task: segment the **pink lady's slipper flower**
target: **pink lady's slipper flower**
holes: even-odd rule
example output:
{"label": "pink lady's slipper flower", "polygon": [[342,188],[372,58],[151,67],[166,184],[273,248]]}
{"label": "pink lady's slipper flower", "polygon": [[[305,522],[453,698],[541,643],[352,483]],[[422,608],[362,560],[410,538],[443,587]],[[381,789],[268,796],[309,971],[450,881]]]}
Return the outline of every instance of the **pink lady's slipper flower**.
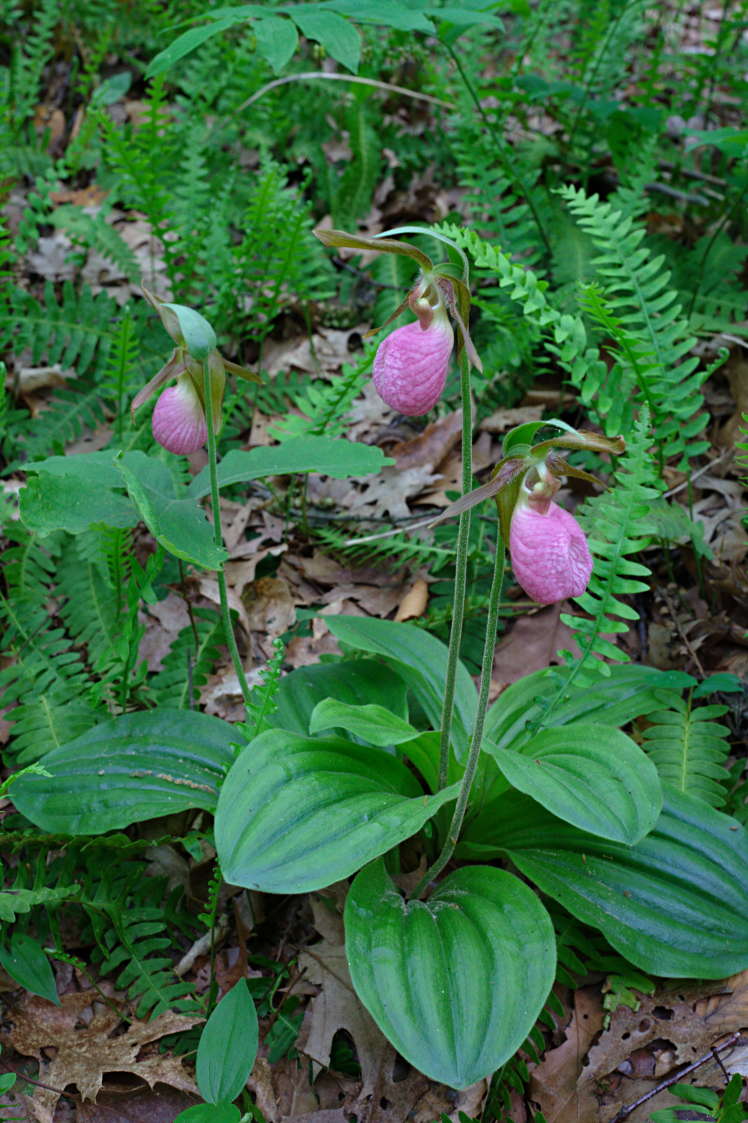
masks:
{"label": "pink lady's slipper flower", "polygon": [[521,494],[512,514],[509,541],[512,566],[517,582],[528,595],[539,604],[550,604],[567,598],[580,596],[586,589],[592,572],[593,562],[584,532],[574,517],[554,502],[550,496],[558,489],[558,482],[549,477],[548,482],[539,484],[532,492],[523,484]]}
{"label": "pink lady's slipper flower", "polygon": [[195,452],[203,446],[207,439],[207,426],[202,404],[189,374],[183,374],[174,386],[166,388],[157,400],[152,417],[152,430],[155,440],[169,451],[178,454],[186,454]]}
{"label": "pink lady's slipper flower", "polygon": [[258,375],[225,359],[215,347],[215,332],[201,314],[186,306],[166,302],[143,289],[145,297],[157,312],[164,327],[176,346],[167,362],[135,396],[131,406],[133,413],[169,381],[176,378],[176,384],[163,390],[156,403],[152,417],[152,430],[155,440],[169,451],[181,455],[195,452],[204,445],[208,437],[206,414],[206,371],[214,434],[219,434],[222,421],[222,405],[227,371],[250,381],[261,381]]}
{"label": "pink lady's slipper flower", "polygon": [[432,409],[443,392],[454,341],[454,333],[445,309],[442,304],[416,321],[398,328],[383,340],[376,353],[373,368],[373,381],[379,395],[388,406],[402,414],[412,416],[424,414]]}

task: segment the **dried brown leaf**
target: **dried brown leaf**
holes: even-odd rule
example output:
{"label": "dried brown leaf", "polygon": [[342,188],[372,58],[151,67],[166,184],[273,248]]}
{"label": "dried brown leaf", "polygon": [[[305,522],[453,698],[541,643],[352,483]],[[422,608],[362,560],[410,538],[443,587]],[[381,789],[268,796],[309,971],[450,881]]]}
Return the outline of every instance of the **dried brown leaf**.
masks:
{"label": "dried brown leaf", "polygon": [[[62,995],[59,1008],[37,996],[27,996],[23,1003],[6,1014],[9,1030],[0,1034],[1,1042],[23,1055],[35,1057],[39,1062],[39,1079],[47,1088],[38,1088],[31,1101],[38,1123],[50,1123],[60,1092],[51,1090],[75,1086],[83,1100],[94,1100],[102,1087],[104,1075],[108,1073],[129,1073],[142,1079],[152,1088],[158,1082],[196,1095],[197,1089],[180,1058],[166,1054],[140,1056],[142,1048],[168,1034],[185,1030],[202,1021],[202,1017],[168,1012],[149,1022],[132,1021],[121,1034],[122,1019],[117,1012],[99,1002],[97,993],[83,991]],[[54,1059],[47,1060],[46,1050],[54,1049]]]}

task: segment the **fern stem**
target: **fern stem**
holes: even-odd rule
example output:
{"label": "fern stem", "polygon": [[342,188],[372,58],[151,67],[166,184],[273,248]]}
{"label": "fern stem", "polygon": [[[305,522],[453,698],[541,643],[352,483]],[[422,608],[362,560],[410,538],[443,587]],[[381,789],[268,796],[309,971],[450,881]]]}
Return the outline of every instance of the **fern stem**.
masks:
{"label": "fern stem", "polygon": [[512,160],[508,154],[503,140],[487,116],[478,96],[456,53],[450,45],[445,45],[448,52],[486,128],[489,132],[496,147],[496,153],[508,177],[520,190],[531,212],[549,260],[552,255],[550,242],[540,218],[538,211],[528,189],[520,173],[516,170]]}
{"label": "fern stem", "polygon": [[[459,659],[463,627],[466,592],[471,510],[467,509],[460,515],[457,538],[452,623],[450,634],[444,697],[442,710],[438,785],[440,790],[447,784],[450,739],[453,713],[457,666]],[[468,494],[472,485],[472,411],[469,361],[464,346],[460,358],[460,370],[462,413],[462,495]]]}
{"label": "fern stem", "polygon": [[[214,541],[219,548],[223,548],[223,542],[220,517],[219,490],[217,472],[217,461],[216,440],[213,423],[212,392],[208,365],[206,361],[203,365],[203,381],[204,401],[208,438],[208,458],[211,494],[211,504],[214,527]],[[225,636],[232,662],[242,694],[248,719],[250,715],[251,694],[242,663],[231,618],[228,602],[227,586],[222,563],[216,572],[219,591],[221,612]]]}
{"label": "fern stem", "polygon": [[498,534],[492,581],[488,604],[487,621],[483,652],[478,703],[475,723],[471,739],[469,755],[446,840],[440,854],[421,880],[412,894],[413,898],[419,898],[428,886],[442,871],[451,859],[457,844],[464,819],[471,789],[476,773],[481,750],[493,664],[500,601],[503,582],[505,555],[504,542],[499,529]]}

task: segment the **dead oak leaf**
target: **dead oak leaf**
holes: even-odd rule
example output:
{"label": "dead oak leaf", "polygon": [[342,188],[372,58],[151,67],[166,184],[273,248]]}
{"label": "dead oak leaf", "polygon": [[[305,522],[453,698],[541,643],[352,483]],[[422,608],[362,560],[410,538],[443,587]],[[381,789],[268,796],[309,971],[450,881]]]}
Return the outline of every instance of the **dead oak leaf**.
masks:
{"label": "dead oak leaf", "polygon": [[[690,986],[669,987],[642,998],[638,1010],[620,1006],[613,1014],[608,1030],[603,1031],[593,1046],[588,1031],[595,1026],[592,1021],[584,1032],[576,1014],[567,1031],[567,1041],[547,1055],[533,1073],[530,1097],[539,1103],[548,1123],[606,1123],[623,1107],[631,1105],[684,1065],[705,1057],[709,1059],[688,1078],[702,1086],[722,1088],[725,1080],[717,1062],[708,1057],[713,1046],[734,1032],[748,1028],[748,970],[729,979]],[[678,1102],[665,1090],[627,1115],[627,1123],[646,1123],[653,1109],[668,1107]],[[731,1051],[725,1051],[719,1058],[729,1067]]]}
{"label": "dead oak leaf", "polygon": [[346,1030],[355,1042],[363,1080],[362,1095],[370,1094],[376,1085],[381,1065],[381,1056],[390,1046],[368,1013],[358,1000],[351,981],[345,953],[343,925],[340,915],[331,909],[328,898],[311,897],[315,927],[323,937],[322,941],[307,948],[299,957],[299,967],[304,970],[306,980],[320,986],[320,993],[311,1000],[305,1026],[305,1040],[302,1049],[318,1066],[329,1068],[334,1035],[341,1028]]}
{"label": "dead oak leaf", "polygon": [[[11,1028],[0,1036],[3,1043],[25,1056],[32,1056],[40,1063],[39,1080],[48,1087],[37,1089],[30,1102],[38,1121],[51,1120],[58,1100],[62,1090],[74,1084],[83,1100],[94,1100],[102,1087],[104,1075],[111,1072],[129,1073],[144,1080],[152,1088],[158,1082],[197,1095],[196,1085],[183,1066],[181,1058],[167,1054],[139,1057],[142,1048],[168,1034],[188,1029],[203,1020],[200,1016],[167,1012],[149,1022],[133,1021],[123,1033],[115,1033],[122,1026],[122,1019],[117,1012],[98,1002],[97,995],[89,991],[63,994],[59,1008],[34,995],[6,1015]],[[53,1051],[53,1058],[48,1060],[47,1051]]]}

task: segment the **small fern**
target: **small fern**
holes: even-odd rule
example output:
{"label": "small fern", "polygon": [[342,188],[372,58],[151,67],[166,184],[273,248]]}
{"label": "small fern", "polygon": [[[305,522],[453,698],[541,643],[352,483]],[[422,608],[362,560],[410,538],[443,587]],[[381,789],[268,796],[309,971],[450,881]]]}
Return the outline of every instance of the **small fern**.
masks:
{"label": "small fern", "polygon": [[174,708],[191,708],[199,697],[199,688],[204,685],[218,662],[220,648],[223,642],[223,625],[219,614],[211,609],[196,607],[192,609],[193,624],[186,626],[174,640],[160,670],[150,680],[148,684],[157,704]]}
{"label": "small fern", "polygon": [[356,365],[344,364],[342,373],[329,382],[319,379],[309,383],[305,393],[295,404],[301,415],[289,414],[281,421],[275,423],[269,431],[272,436],[280,441],[284,441],[302,436],[323,435],[330,437],[339,437],[347,427],[346,414],[355,399],[364,387],[374,355],[374,348],[370,346],[365,352],[361,361]]}
{"label": "small fern", "polygon": [[17,352],[30,347],[33,362],[38,363],[43,358],[49,363],[74,368],[79,375],[85,373],[94,362],[104,362],[112,341],[112,323],[118,307],[110,297],[103,293],[94,295],[85,285],[77,294],[69,281],[65,283],[59,300],[52,284],[48,282],[45,287],[43,301],[38,301],[26,290],[16,287],[10,291],[6,305],[0,308],[0,346],[7,347],[12,346]]}
{"label": "small fern", "polygon": [[74,885],[53,887],[41,887],[34,889],[19,888],[0,891],[0,921],[8,923],[14,922],[19,914],[28,914],[35,906],[52,906],[76,899],[80,886]]}
{"label": "small fern", "polygon": [[715,720],[729,711],[726,705],[694,706],[693,689],[682,698],[676,691],[664,691],[666,707],[647,715],[648,726],[644,731],[644,746],[654,762],[662,780],[680,791],[698,798],[714,807],[722,807],[726,798],[725,785],[730,775],[725,765],[730,749],[728,741],[729,729],[722,723]]}
{"label": "small fern", "polygon": [[[638,342],[639,357],[645,362],[646,399],[651,411],[655,437],[665,460],[678,454],[682,464],[708,448],[708,442],[687,442],[688,438],[703,430],[707,418],[701,411],[703,397],[698,391],[708,372],[699,371],[699,358],[689,354],[695,343],[677,300],[677,292],[669,285],[670,273],[663,269],[663,256],[653,257],[642,243],[646,232],[608,203],[602,203],[596,195],[588,196],[580,189],[566,187],[558,190],[582,228],[589,234],[599,252],[593,263],[604,293],[605,303],[620,327]],[[584,401],[591,401],[596,389],[588,378],[582,386]]]}
{"label": "small fern", "polygon": [[628,631],[629,621],[638,619],[637,611],[620,598],[648,590],[648,586],[642,579],[650,576],[649,568],[629,557],[646,548],[651,540],[652,528],[648,520],[649,502],[659,494],[654,482],[654,467],[649,449],[651,444],[646,415],[635,424],[627,454],[609,491],[588,501],[580,513],[580,521],[587,534],[594,565],[587,591],[575,601],[587,616],[562,614],[562,620],[574,630],[581,650],[581,656],[577,661],[567,652],[563,653],[572,668],[572,677],[591,682],[597,674],[611,674],[604,659],[627,663],[629,657],[620,647],[605,638],[605,634],[619,634]]}

